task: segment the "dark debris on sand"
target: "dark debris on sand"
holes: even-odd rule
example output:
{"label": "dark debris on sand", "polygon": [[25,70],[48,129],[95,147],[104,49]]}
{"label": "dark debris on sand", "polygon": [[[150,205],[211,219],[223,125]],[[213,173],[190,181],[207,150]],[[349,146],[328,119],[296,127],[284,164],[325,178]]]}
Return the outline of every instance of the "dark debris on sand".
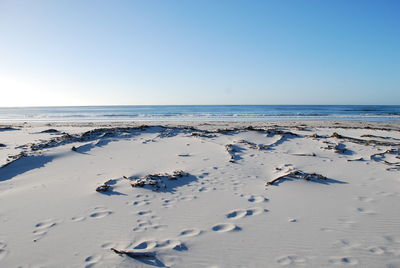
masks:
{"label": "dark debris on sand", "polygon": [[150,258],[155,256],[157,254],[154,252],[136,252],[132,251],[120,250],[113,248],[111,248],[112,251],[117,254],[121,255],[125,255],[127,256],[135,259],[140,258]]}
{"label": "dark debris on sand", "polygon": [[297,179],[303,179],[308,181],[319,180],[328,180],[328,178],[322,175],[315,173],[307,173],[303,171],[299,170],[295,170],[272,180],[266,183],[266,186],[278,184],[283,181],[286,180],[291,179],[289,180]]}
{"label": "dark debris on sand", "polygon": [[168,188],[167,187],[166,181],[172,181],[177,180],[181,178],[189,176],[189,174],[181,170],[176,170],[178,171],[175,171],[171,174],[166,173],[162,173],[150,174],[143,177],[137,178],[129,178],[125,176],[124,177],[125,179],[129,179],[131,182],[131,186],[135,188],[136,187],[142,187],[149,186],[155,190],[164,189]]}

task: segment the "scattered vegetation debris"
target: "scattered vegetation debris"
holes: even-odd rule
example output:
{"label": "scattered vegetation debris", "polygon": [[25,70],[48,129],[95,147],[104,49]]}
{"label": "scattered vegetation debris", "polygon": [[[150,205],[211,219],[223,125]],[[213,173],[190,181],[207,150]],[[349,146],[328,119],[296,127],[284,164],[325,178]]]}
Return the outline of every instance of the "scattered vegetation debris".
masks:
{"label": "scattered vegetation debris", "polygon": [[8,162],[0,167],[1,168],[3,168],[18,160],[23,158],[29,155],[24,151],[23,151],[18,154],[9,156],[8,157],[6,161]]}
{"label": "scattered vegetation debris", "polygon": [[308,137],[310,137],[314,139],[327,138],[324,136],[319,135],[316,133],[313,134]]}
{"label": "scattered vegetation debris", "polygon": [[386,169],[391,171],[394,170],[400,170],[400,162],[390,162],[385,159],[387,154],[395,155],[395,158],[399,158],[400,154],[400,149],[389,149],[383,152],[374,154],[370,156],[370,159],[387,165],[392,167]]}
{"label": "scattered vegetation debris", "polygon": [[375,135],[367,134],[363,134],[365,135],[362,135],[359,137],[375,138],[383,139],[387,140],[391,139],[389,140],[400,140],[400,139],[392,137],[379,136]]}
{"label": "scattered vegetation debris", "polygon": [[324,143],[328,144],[327,147],[323,147],[323,149],[332,150],[336,153],[341,154],[345,154],[351,152],[351,151],[347,149],[345,144],[341,143],[335,143],[327,141],[324,141]]}
{"label": "scattered vegetation debris", "polygon": [[112,251],[117,254],[121,255],[125,255],[129,257],[137,259],[138,258],[150,258],[155,257],[156,253],[154,252],[136,252],[132,251],[120,250],[113,248],[111,248]]}
{"label": "scattered vegetation debris", "polygon": [[283,136],[287,136],[298,137],[299,135],[295,133],[287,131],[284,131],[280,129],[270,129],[266,130],[266,131],[269,137],[270,136],[279,135]]}
{"label": "scattered vegetation debris", "polygon": [[189,176],[189,174],[181,170],[176,170],[178,171],[173,171],[173,173],[172,174],[164,173],[150,174],[140,178],[129,178],[125,176],[122,178],[127,179],[131,181],[131,186],[135,188],[136,187],[144,187],[148,185],[149,186],[156,190],[158,190],[162,188],[166,189],[167,187],[166,181],[173,181],[179,179],[177,178],[181,178]]}
{"label": "scattered vegetation debris", "polygon": [[243,144],[244,144],[248,146],[249,148],[259,150],[268,150],[270,146],[262,144],[258,144],[248,141],[244,140],[240,140],[240,141],[237,142]]}
{"label": "scattered vegetation debris", "polygon": [[266,183],[266,186],[273,185],[279,183],[284,180],[291,179],[303,179],[308,181],[313,180],[327,180],[328,178],[322,175],[315,173],[307,173],[300,170],[295,170],[272,180]]}
{"label": "scattered vegetation debris", "polygon": [[335,132],[330,136],[337,139],[341,139],[350,142],[363,145],[370,145],[389,146],[400,146],[400,143],[391,142],[387,141],[371,140],[367,140],[350,137],[341,135]]}
{"label": "scattered vegetation debris", "polygon": [[107,181],[103,184],[97,187],[96,190],[98,192],[106,192],[110,190],[111,186],[111,185],[108,184],[112,181],[110,180],[108,181]]}
{"label": "scattered vegetation debris", "polygon": [[225,145],[225,147],[227,151],[230,156],[230,158],[229,162],[234,163],[236,163],[236,159],[237,161],[239,158],[237,155],[237,154],[239,151],[239,147],[236,145],[232,144],[229,144]]}
{"label": "scattered vegetation debris", "polygon": [[188,157],[192,156],[188,153],[186,154],[178,154],[179,157]]}
{"label": "scattered vegetation debris", "polygon": [[217,137],[217,135],[206,132],[193,132],[192,131],[191,136],[196,137],[212,138]]}

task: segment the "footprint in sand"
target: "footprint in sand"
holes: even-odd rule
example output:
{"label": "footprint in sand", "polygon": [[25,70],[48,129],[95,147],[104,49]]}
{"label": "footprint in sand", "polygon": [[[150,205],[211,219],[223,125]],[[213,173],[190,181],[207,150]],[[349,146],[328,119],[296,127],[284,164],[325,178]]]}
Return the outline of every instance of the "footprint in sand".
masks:
{"label": "footprint in sand", "polygon": [[35,227],[34,231],[32,232],[36,238],[32,241],[36,242],[47,234],[49,230],[56,226],[59,222],[60,221],[52,219],[49,219],[45,220],[36,224]]}
{"label": "footprint in sand", "polygon": [[176,198],[172,198],[174,199],[162,199],[162,206],[165,208],[171,208],[175,206],[173,205],[175,205],[177,201]]}
{"label": "footprint in sand", "polygon": [[5,258],[8,253],[7,246],[8,245],[4,242],[0,241],[0,261]]}
{"label": "footprint in sand", "polygon": [[182,196],[177,199],[180,201],[190,201],[198,198],[196,197],[198,196],[192,195],[185,195],[187,196]]}
{"label": "footprint in sand", "polygon": [[84,263],[88,263],[85,266],[85,268],[90,268],[95,266],[101,259],[101,255],[93,255],[86,257],[84,261],[86,262]]}
{"label": "footprint in sand", "polygon": [[186,246],[179,241],[178,240],[166,239],[168,240],[158,241],[157,240],[156,244],[155,248],[160,249],[177,249],[184,250],[184,248],[188,248]]}
{"label": "footprint in sand", "polygon": [[372,198],[363,196],[359,196],[355,199],[361,202],[371,202],[376,201]]}
{"label": "footprint in sand", "polygon": [[394,192],[390,192],[380,191],[381,192],[377,192],[373,193],[379,196],[390,197],[396,196],[399,196],[399,194]]}
{"label": "footprint in sand", "polygon": [[151,210],[141,210],[143,211],[138,211],[136,214],[140,216],[149,216],[153,213],[152,212]]}
{"label": "footprint in sand", "polygon": [[243,195],[243,194],[239,196],[246,198],[248,202],[253,203],[257,203],[266,202],[269,200],[263,196],[259,195]]}
{"label": "footprint in sand", "polygon": [[391,243],[400,243],[400,236],[385,235],[385,236],[382,237],[388,242]]}
{"label": "footprint in sand", "polygon": [[338,265],[356,265],[360,262],[358,260],[352,257],[333,257],[328,260],[329,264]]}
{"label": "footprint in sand", "polygon": [[70,220],[74,222],[78,222],[86,220],[86,217],[82,216],[75,216],[70,219]]}
{"label": "footprint in sand", "polygon": [[361,207],[357,207],[359,208],[355,208],[357,209],[355,210],[361,214],[369,215],[373,215],[377,213],[376,212],[371,210],[366,209]]}
{"label": "footprint in sand", "polygon": [[194,237],[200,235],[203,231],[200,230],[195,228],[191,228],[193,229],[185,229],[180,232],[179,237]]}
{"label": "footprint in sand", "polygon": [[246,210],[235,210],[233,211],[232,211],[225,216],[228,218],[234,220],[242,218],[246,216],[247,212]]}
{"label": "footprint in sand", "polygon": [[255,208],[233,210],[225,216],[229,219],[235,220],[249,216],[258,215],[264,212],[265,212],[269,211],[267,209],[263,209],[259,207],[253,207]]}
{"label": "footprint in sand", "polygon": [[368,247],[368,252],[373,253],[371,254],[381,255],[385,254],[387,252],[387,248],[385,247],[378,246],[374,246],[369,248]]}
{"label": "footprint in sand", "polygon": [[151,200],[145,199],[141,200],[137,200],[133,202],[132,203],[133,206],[141,206],[148,205],[152,202],[149,201]]}
{"label": "footprint in sand", "polygon": [[217,224],[211,227],[212,231],[219,232],[225,232],[236,231],[240,231],[241,229],[241,227],[235,225],[230,223],[219,223],[221,224]]}
{"label": "footprint in sand", "polygon": [[107,210],[105,211],[100,211],[94,212],[89,214],[89,217],[96,219],[98,219],[103,218],[112,214],[114,212]]}
{"label": "footprint in sand", "polygon": [[150,250],[155,248],[157,244],[156,241],[152,240],[147,240],[149,241],[143,241],[139,243],[135,246],[134,245],[133,249],[138,250]]}
{"label": "footprint in sand", "polygon": [[216,188],[212,189],[213,188],[203,186],[204,187],[200,187],[198,190],[198,192],[208,192],[212,190],[216,190],[214,189]]}
{"label": "footprint in sand", "polygon": [[353,243],[348,240],[344,239],[341,239],[337,241],[334,244],[334,246],[342,249],[352,249],[360,247],[361,245],[357,243]]}
{"label": "footprint in sand", "polygon": [[134,227],[132,230],[132,231],[137,232],[143,232],[147,230],[147,228],[139,227]]}
{"label": "footprint in sand", "polygon": [[164,224],[157,224],[150,227],[155,230],[161,230],[159,231],[163,230],[166,230],[168,226]]}
{"label": "footprint in sand", "polygon": [[165,239],[167,240],[156,241],[158,240],[152,240],[142,241],[137,244],[133,247],[134,250],[139,251],[147,251],[155,249],[162,249],[160,250],[167,249],[172,249],[180,251],[186,250],[189,248],[179,240],[169,239]]}
{"label": "footprint in sand", "polygon": [[160,224],[157,222],[153,222],[162,219],[159,217],[154,215],[149,218],[147,218],[143,219],[143,218],[137,220],[138,224],[132,230],[132,231],[137,232],[141,232],[145,231],[149,229],[156,230],[164,230],[169,226],[161,224]]}
{"label": "footprint in sand", "polygon": [[104,249],[109,249],[113,247],[115,247],[115,243],[111,242],[105,242],[107,243],[103,243],[100,247]]}
{"label": "footprint in sand", "polygon": [[285,256],[279,257],[276,261],[277,263],[283,266],[286,266],[300,264],[304,264],[308,261],[304,258],[296,255],[287,255],[289,256]]}

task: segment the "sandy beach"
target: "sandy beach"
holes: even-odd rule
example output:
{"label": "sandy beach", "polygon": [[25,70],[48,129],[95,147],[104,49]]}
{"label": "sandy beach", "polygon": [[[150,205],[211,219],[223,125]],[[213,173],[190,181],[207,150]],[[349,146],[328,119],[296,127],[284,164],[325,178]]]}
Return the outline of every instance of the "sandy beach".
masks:
{"label": "sandy beach", "polygon": [[155,123],[17,123],[0,125],[0,267],[246,267],[333,267],[342,266],[365,267],[400,267],[400,124],[394,123],[338,122],[307,121],[303,122],[185,122]]}

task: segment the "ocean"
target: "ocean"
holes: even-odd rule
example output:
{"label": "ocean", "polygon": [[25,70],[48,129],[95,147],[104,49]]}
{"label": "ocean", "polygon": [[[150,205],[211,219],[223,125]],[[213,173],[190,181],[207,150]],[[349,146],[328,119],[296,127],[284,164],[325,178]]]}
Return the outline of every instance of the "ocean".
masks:
{"label": "ocean", "polygon": [[64,122],[135,121],[269,121],[292,120],[348,120],[382,122],[400,121],[400,105],[392,105],[388,106],[376,105],[166,105],[158,106],[147,105],[143,106],[91,106],[69,107],[32,107],[10,108],[0,108],[0,122]]}

